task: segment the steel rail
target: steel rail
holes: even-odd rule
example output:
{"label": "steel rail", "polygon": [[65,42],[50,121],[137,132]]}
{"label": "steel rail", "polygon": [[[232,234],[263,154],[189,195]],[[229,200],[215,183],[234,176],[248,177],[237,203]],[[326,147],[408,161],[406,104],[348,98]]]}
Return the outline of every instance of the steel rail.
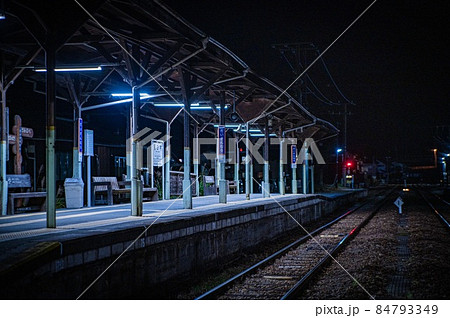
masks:
{"label": "steel rail", "polygon": [[362,222],[351,230],[348,234],[346,234],[342,240],[325,256],[306,274],[286,293],[279,299],[282,300],[295,299],[304,289],[312,278],[319,273],[322,268],[332,260],[332,256],[334,257],[338,252],[340,250],[357,235],[362,228],[366,225],[381,208],[387,201],[387,200],[390,195],[394,190],[393,188],[386,196]]}
{"label": "steel rail", "polygon": [[321,226],[308,234],[302,237],[286,246],[269,256],[257,263],[208,291],[194,299],[196,300],[216,299],[228,289],[239,279],[241,279],[248,275],[253,273],[260,268],[267,264],[271,261],[285,254],[290,250],[298,246],[308,240],[314,235],[328,228],[342,219],[347,216],[351,214],[364,206],[371,201],[366,201],[358,206],[344,213],[335,219],[326,224]]}
{"label": "steel rail", "polygon": [[[448,230],[450,230],[450,223],[435,207],[426,197],[423,193],[424,191],[425,190],[421,190],[417,189],[417,190],[424,200],[443,224],[445,225]],[[437,198],[444,203],[449,204],[444,200],[440,198],[440,197],[436,195]],[[426,192],[430,194],[429,190],[428,192],[427,190]]]}

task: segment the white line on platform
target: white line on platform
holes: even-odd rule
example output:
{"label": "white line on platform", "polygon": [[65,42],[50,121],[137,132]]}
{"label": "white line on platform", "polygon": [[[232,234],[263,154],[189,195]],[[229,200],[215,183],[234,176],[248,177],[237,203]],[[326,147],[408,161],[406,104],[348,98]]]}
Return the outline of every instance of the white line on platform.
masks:
{"label": "white line on platform", "polygon": [[[88,216],[105,214],[119,212],[129,211],[129,209],[114,209],[110,210],[96,212],[84,213],[78,213],[74,215],[62,216],[57,219],[59,220],[84,217]],[[10,227],[20,225],[30,224],[42,222],[44,222],[47,220],[44,218],[38,218],[40,219],[28,220],[0,224],[0,228]]]}

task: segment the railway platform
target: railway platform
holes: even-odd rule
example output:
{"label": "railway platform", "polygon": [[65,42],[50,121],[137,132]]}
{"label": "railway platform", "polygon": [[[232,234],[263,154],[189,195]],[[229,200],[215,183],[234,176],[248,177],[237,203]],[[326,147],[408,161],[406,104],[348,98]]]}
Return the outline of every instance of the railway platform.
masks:
{"label": "railway platform", "polygon": [[[142,284],[155,284],[213,267],[237,252],[274,238],[297,225],[292,218],[304,224],[315,220],[329,213],[339,206],[367,195],[367,190],[349,190],[336,193],[285,195],[272,194],[269,199],[253,193],[251,200],[246,200],[243,194],[229,195],[227,204],[220,204],[217,196],[211,196],[194,198],[194,209],[185,210],[181,199],[151,202],[144,203],[143,217],[130,216],[131,205],[99,206],[74,210],[63,209],[57,211],[57,226],[54,230],[45,228],[45,212],[13,215],[0,218],[0,277],[7,282],[0,289],[3,298],[75,298],[106,268],[115,260],[115,264],[84,297],[91,298],[123,297],[123,289],[118,291],[115,287],[127,282],[132,294]],[[28,286],[26,291],[19,286]]]}

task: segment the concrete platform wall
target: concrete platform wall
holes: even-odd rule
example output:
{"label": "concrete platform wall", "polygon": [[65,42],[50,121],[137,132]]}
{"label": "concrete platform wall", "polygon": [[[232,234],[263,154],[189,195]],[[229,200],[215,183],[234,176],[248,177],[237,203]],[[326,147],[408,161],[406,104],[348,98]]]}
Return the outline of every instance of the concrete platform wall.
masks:
{"label": "concrete platform wall", "polygon": [[87,237],[70,241],[42,244],[29,261],[20,263],[8,272],[1,274],[0,295],[2,299],[18,298],[39,299],[46,298],[57,299],[61,298],[70,299],[76,298],[132,243],[132,247],[89,289],[83,298],[97,299],[124,298],[135,296],[144,288],[161,285],[165,281],[184,278],[218,266],[240,251],[247,249],[277,237],[284,232],[299,227],[292,217],[302,224],[307,224],[331,212],[339,206],[367,195],[365,190],[352,192],[335,198],[319,196],[280,199],[283,209],[275,202],[204,215],[194,213],[188,219],[184,216],[178,220],[162,221],[154,225],[133,244],[134,239],[143,233],[143,227],[129,229]]}

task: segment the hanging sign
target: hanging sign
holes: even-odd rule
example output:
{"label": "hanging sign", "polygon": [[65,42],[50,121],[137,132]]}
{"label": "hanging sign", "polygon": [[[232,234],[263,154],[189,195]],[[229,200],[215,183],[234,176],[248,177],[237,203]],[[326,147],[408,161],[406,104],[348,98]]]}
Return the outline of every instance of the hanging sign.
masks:
{"label": "hanging sign", "polygon": [[82,118],[78,118],[78,140],[78,161],[81,162],[82,162],[83,154],[83,122]]}
{"label": "hanging sign", "polygon": [[218,137],[219,135],[218,144],[218,157],[219,163],[226,163],[226,134],[225,127],[224,125],[220,125],[218,128]]}
{"label": "hanging sign", "polygon": [[296,145],[291,145],[291,168],[296,168],[297,160],[297,149]]}

